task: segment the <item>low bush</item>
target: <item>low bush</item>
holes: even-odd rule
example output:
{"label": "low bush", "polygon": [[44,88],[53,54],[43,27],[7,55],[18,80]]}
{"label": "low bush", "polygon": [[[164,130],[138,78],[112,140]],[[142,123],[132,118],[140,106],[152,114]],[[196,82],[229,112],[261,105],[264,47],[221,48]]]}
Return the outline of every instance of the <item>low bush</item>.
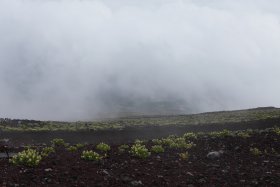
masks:
{"label": "low bush", "polygon": [[163,144],[163,141],[159,139],[153,139],[152,142],[157,145],[159,145]]}
{"label": "low bush", "polygon": [[22,165],[26,166],[33,167],[38,165],[42,159],[42,156],[36,150],[32,149],[29,149],[25,150],[12,157],[10,160],[10,162],[16,165]]}
{"label": "low bush", "polygon": [[253,155],[258,156],[262,154],[262,152],[257,148],[250,148],[250,151]]}
{"label": "low bush", "polygon": [[187,132],[189,133],[185,133],[183,136],[186,140],[193,139],[197,139],[197,134],[196,134],[192,132]]}
{"label": "low bush", "polygon": [[210,134],[208,135],[215,137],[222,137],[222,138],[226,137],[233,136],[232,132],[228,130],[224,129],[223,131],[218,131],[210,132]]}
{"label": "low bush", "polygon": [[56,138],[51,141],[51,142],[53,146],[65,146],[66,144],[64,140],[62,139]]}
{"label": "low bush", "polygon": [[129,149],[129,146],[125,144],[121,145],[118,147],[119,152],[123,153],[124,152],[128,149]]}
{"label": "low bush", "polygon": [[75,145],[77,146],[76,147],[79,149],[84,148],[82,147],[86,147],[84,146],[86,145],[79,143]]}
{"label": "low bush", "polygon": [[273,130],[277,135],[280,135],[280,128],[278,127],[274,127]]}
{"label": "low bush", "polygon": [[71,152],[75,152],[79,149],[75,146],[70,146],[66,149]]}
{"label": "low bush", "polygon": [[99,143],[96,147],[96,149],[102,151],[102,152],[106,152],[110,150],[111,149],[109,145],[105,143],[101,142],[103,143]]}
{"label": "low bush", "polygon": [[160,145],[155,145],[151,147],[151,152],[156,153],[163,153],[164,152],[164,148]]}
{"label": "low bush", "polygon": [[41,154],[44,158],[45,157],[49,155],[50,153],[54,153],[55,151],[56,150],[52,147],[46,147],[42,149]]}
{"label": "low bush", "polygon": [[189,142],[189,143],[184,140],[184,142],[182,139],[178,139],[174,141],[170,146],[170,148],[182,148],[189,149],[193,147],[194,145],[195,147],[195,144],[191,142]]}
{"label": "low bush", "polygon": [[244,131],[240,131],[236,133],[236,136],[244,138],[249,138],[250,136],[250,134],[248,132]]}
{"label": "low bush", "polygon": [[137,139],[133,142],[136,144],[142,144],[146,141]]}
{"label": "low bush", "polygon": [[189,153],[187,152],[183,152],[185,153],[179,153],[180,158],[183,160],[188,160],[189,158]]}
{"label": "low bush", "polygon": [[145,158],[149,157],[151,153],[148,150],[145,145],[137,144],[135,144],[131,147],[130,152],[131,154],[136,157],[144,159]]}
{"label": "low bush", "polygon": [[191,142],[187,142],[185,138],[181,137],[168,136],[170,137],[162,139],[163,144],[169,146],[171,148],[176,148],[174,149],[180,148],[184,148],[189,149],[196,145],[195,144]]}
{"label": "low bush", "polygon": [[82,159],[90,161],[98,161],[102,159],[102,157],[97,153],[91,150],[90,151],[86,150],[87,151],[83,151],[81,157]]}
{"label": "low bush", "polygon": [[163,138],[162,140],[162,144],[165,145],[170,146],[174,141],[170,138]]}

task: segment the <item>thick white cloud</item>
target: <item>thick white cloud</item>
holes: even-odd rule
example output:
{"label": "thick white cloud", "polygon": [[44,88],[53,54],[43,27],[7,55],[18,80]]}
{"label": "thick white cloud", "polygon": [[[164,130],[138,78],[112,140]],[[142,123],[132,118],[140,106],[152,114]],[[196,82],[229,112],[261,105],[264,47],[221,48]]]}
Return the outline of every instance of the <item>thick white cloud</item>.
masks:
{"label": "thick white cloud", "polygon": [[275,0],[268,1],[262,0],[147,0],[123,0],[117,1],[109,0],[0,0],[0,113],[3,117],[63,120],[78,120],[138,113],[142,114],[165,113],[182,113],[243,108],[272,105],[280,106],[278,81],[280,77],[280,2]]}

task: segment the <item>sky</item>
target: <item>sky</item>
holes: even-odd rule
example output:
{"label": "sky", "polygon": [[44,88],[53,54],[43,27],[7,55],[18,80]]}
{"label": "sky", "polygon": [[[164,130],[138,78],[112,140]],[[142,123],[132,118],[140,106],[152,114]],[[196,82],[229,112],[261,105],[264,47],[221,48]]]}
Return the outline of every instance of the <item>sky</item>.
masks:
{"label": "sky", "polygon": [[132,115],[177,114],[186,114],[210,111],[239,109],[268,106],[280,107],[280,1],[276,0],[122,0],[0,0],[0,117],[48,120],[85,120]]}

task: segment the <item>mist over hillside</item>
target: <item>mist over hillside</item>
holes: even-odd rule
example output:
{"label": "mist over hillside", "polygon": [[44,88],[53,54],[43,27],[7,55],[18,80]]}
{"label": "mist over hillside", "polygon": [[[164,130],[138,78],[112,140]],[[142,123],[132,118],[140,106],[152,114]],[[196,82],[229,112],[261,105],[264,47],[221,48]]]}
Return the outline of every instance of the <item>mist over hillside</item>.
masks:
{"label": "mist over hillside", "polygon": [[0,117],[21,118],[28,118],[44,120],[88,120],[106,117],[115,117],[127,115],[176,114],[247,108],[262,106],[280,106],[280,87],[278,86],[280,78],[280,2],[275,0],[216,0],[212,1],[200,0],[121,0],[117,1],[111,0],[0,0]]}

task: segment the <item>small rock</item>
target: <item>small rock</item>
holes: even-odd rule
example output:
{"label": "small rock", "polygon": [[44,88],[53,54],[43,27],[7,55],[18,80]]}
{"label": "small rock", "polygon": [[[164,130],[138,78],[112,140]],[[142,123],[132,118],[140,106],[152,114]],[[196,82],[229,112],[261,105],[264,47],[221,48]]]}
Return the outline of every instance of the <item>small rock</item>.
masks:
{"label": "small rock", "polygon": [[45,169],[46,172],[51,172],[53,170],[50,168]]}
{"label": "small rock", "polygon": [[101,172],[102,173],[109,176],[110,175],[108,171],[106,169],[102,169]]}
{"label": "small rock", "polygon": [[202,178],[198,180],[198,183],[202,184],[207,182],[206,181],[204,178]]}
{"label": "small rock", "polygon": [[187,175],[194,176],[191,172],[187,172]]}
{"label": "small rock", "polygon": [[223,173],[228,173],[228,170],[222,170]]}
{"label": "small rock", "polygon": [[209,152],[207,155],[207,158],[213,159],[217,159],[220,158],[223,153],[223,151],[211,151],[213,152]]}
{"label": "small rock", "polygon": [[237,145],[234,149],[235,151],[239,151],[240,149],[239,145],[238,147]]}
{"label": "small rock", "polygon": [[11,139],[5,138],[1,139],[0,138],[0,143],[3,149],[4,146],[4,148],[8,148],[8,144],[10,140]]}
{"label": "small rock", "polygon": [[143,184],[141,180],[137,181],[131,181],[131,185],[134,186],[138,186],[143,185]]}

